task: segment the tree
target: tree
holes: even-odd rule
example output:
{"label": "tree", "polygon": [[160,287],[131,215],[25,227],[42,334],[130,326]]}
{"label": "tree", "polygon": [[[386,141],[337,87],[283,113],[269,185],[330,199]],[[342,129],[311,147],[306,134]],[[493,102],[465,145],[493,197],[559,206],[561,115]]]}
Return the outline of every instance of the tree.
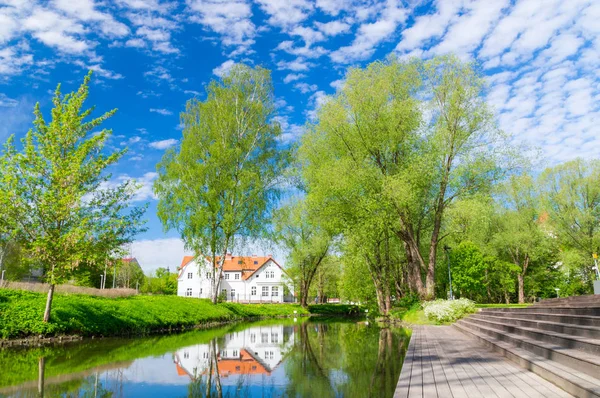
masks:
{"label": "tree", "polygon": [[6,191],[4,203],[6,216],[10,219],[11,233],[22,246],[26,261],[44,267],[46,281],[50,284],[44,316],[45,323],[49,321],[55,284],[68,280],[81,262],[90,260],[101,264],[116,250],[133,239],[134,235],[143,229],[142,218],[145,208],[129,207],[137,186],[134,181],[127,181],[115,187],[108,183],[112,175],[103,173],[107,167],[114,165],[125,154],[126,150],[109,153],[104,146],[111,134],[111,130],[96,131],[100,124],[113,115],[116,110],[112,110],[97,118],[87,121],[93,109],[81,110],[88,95],[88,87],[91,71],[77,91],[63,96],[58,85],[55,92],[50,122],[46,123],[38,103],[35,107],[34,129],[30,130],[22,141],[23,149],[19,152],[14,144],[14,137],[9,138],[0,161],[1,179],[0,184]]}
{"label": "tree", "polygon": [[502,191],[501,202],[504,206],[499,218],[499,230],[494,237],[494,244],[500,253],[520,269],[517,275],[518,293],[518,302],[523,304],[525,300],[524,289],[524,281],[530,265],[543,258],[551,239],[550,234],[543,229],[543,218],[539,218],[542,213],[539,206],[540,198],[533,178],[526,174],[518,176],[512,176],[503,186]]}
{"label": "tree", "polygon": [[592,254],[600,252],[600,187],[598,183],[600,179],[600,161],[596,160],[588,161],[577,159],[545,170],[540,179],[544,194],[543,198],[544,208],[548,213],[548,223],[562,249],[562,260],[570,275],[571,280],[576,274],[583,284],[587,286],[586,292],[591,293],[593,280],[595,276],[592,270],[593,263]]}
{"label": "tree", "polygon": [[144,278],[142,286],[140,290],[143,293],[166,295],[177,295],[177,273],[170,273],[167,268],[159,267],[154,273],[149,275]]}
{"label": "tree", "polygon": [[306,308],[309,291],[314,278],[330,250],[333,238],[331,234],[318,223],[310,214],[307,208],[307,204],[304,200],[300,199],[291,202],[277,211],[275,217],[275,234],[277,241],[288,250],[287,270],[298,289],[301,305]]}
{"label": "tree", "polygon": [[159,198],[158,215],[166,229],[174,228],[178,230],[187,247],[194,251],[199,258],[204,256],[210,260],[213,276],[212,289],[213,303],[217,301],[222,270],[227,252],[233,247],[236,239],[259,236],[266,230],[269,212],[278,197],[280,177],[287,162],[287,152],[277,147],[277,141],[281,134],[281,128],[274,120],[273,90],[269,71],[260,67],[254,68],[237,64],[219,81],[212,81],[207,87],[207,97],[206,101],[189,100],[181,117],[184,128],[182,141],[178,151],[174,149],[167,152],[158,166],[159,175],[153,187]]}

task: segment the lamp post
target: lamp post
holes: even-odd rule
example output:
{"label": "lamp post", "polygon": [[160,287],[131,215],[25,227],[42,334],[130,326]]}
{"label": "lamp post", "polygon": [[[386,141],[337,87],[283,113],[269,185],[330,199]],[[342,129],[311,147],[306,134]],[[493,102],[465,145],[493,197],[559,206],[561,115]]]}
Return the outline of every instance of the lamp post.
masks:
{"label": "lamp post", "polygon": [[555,290],[557,294],[557,298],[559,298],[559,291],[560,289],[559,288],[555,288]]}
{"label": "lamp post", "polygon": [[598,255],[597,253],[593,253],[593,257],[595,265],[593,268],[594,272],[595,270],[597,280],[600,280],[600,272],[598,266]]}
{"label": "lamp post", "polygon": [[446,252],[447,258],[448,268],[449,282],[450,296],[450,300],[454,300],[453,299],[452,280],[450,262],[450,256],[449,258],[450,251],[450,247],[446,245],[444,247],[444,251]]}
{"label": "lamp post", "polygon": [[104,274],[100,274],[101,278],[100,285],[100,289],[103,289],[104,281]]}

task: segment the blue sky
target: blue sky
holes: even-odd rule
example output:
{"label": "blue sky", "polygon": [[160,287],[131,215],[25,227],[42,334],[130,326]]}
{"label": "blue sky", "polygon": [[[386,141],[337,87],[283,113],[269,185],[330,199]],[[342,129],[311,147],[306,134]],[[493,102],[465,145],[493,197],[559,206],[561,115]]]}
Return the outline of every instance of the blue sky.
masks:
{"label": "blue sky", "polygon": [[[156,202],[151,189],[156,164],[168,146],[176,145],[180,137],[179,114],[190,97],[203,98],[205,84],[239,61],[272,69],[280,123],[285,130],[284,142],[292,142],[302,135],[304,122],[314,117],[316,108],[342,83],[347,67],[362,66],[393,53],[401,57],[429,57],[450,52],[479,62],[489,82],[488,101],[496,110],[500,126],[517,139],[539,148],[547,165],[578,157],[597,158],[600,141],[600,2],[591,0],[441,0],[437,1],[281,0],[197,0],[177,1],[145,0],[50,0],[0,0],[0,142],[12,134],[21,137],[31,125],[33,104],[39,100],[44,111],[50,110],[51,94],[58,82],[63,82],[63,93],[76,88],[89,68],[95,71],[89,103],[95,105],[98,113],[117,107],[119,112],[104,126],[114,130],[113,147],[128,146],[129,152],[113,172],[115,181],[134,178],[144,185],[135,200],[150,203],[148,230],[133,246],[133,253],[147,270],[166,265],[178,266],[184,249],[174,232],[165,233],[155,215]],[[271,249],[251,247],[243,250],[263,252]]]}

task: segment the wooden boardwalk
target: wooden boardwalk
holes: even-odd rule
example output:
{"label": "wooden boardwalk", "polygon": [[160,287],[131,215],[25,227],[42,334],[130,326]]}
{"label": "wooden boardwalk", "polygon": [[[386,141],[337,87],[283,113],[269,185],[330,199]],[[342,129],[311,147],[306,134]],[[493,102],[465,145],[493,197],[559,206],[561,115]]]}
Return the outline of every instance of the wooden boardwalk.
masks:
{"label": "wooden boardwalk", "polygon": [[393,398],[450,397],[461,398],[490,397],[538,397],[542,398],[559,397],[572,397],[568,393],[531,372],[519,367],[500,355],[478,344],[478,342],[449,326],[419,326],[414,328],[409,346],[395,393]]}

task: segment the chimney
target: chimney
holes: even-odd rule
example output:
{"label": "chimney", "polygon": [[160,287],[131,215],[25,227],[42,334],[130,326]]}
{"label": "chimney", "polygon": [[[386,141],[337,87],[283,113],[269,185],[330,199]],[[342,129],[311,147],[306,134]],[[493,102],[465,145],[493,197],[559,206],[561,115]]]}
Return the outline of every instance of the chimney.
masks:
{"label": "chimney", "polygon": [[257,254],[252,254],[252,258],[256,258],[257,256]]}
{"label": "chimney", "polygon": [[267,257],[272,258],[272,254],[268,254]]}
{"label": "chimney", "polygon": [[226,260],[230,260],[232,259],[232,255],[231,253],[227,253],[226,256]]}

